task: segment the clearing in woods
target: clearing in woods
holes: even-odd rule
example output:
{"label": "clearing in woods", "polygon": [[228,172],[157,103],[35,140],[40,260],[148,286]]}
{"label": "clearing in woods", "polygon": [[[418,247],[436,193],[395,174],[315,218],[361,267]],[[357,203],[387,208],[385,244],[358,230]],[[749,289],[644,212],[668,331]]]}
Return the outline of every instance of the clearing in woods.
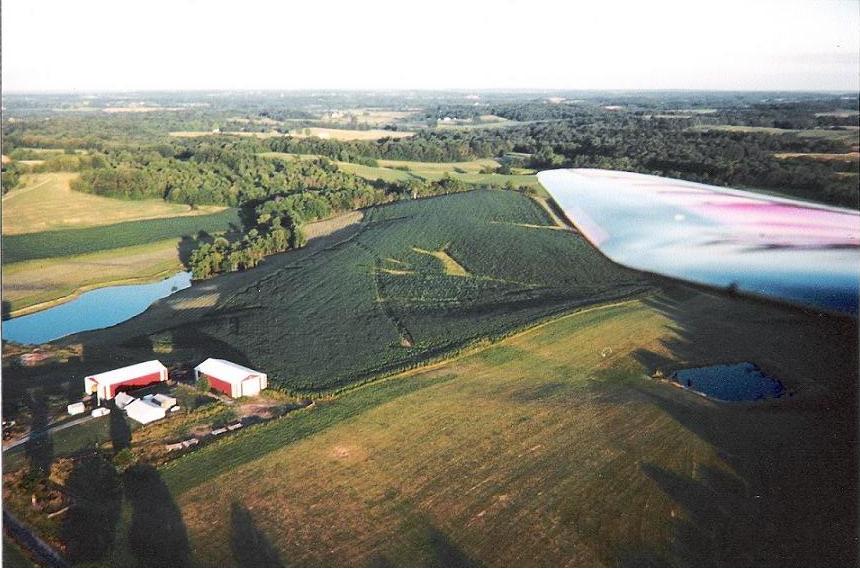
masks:
{"label": "clearing in woods", "polygon": [[73,191],[68,184],[79,174],[53,172],[25,176],[22,187],[11,191],[2,198],[2,219],[4,235],[31,233],[51,230],[100,226],[126,221],[211,214],[227,208],[217,206],[203,206],[192,210],[189,205],[168,203],[158,199],[148,200],[122,200]]}
{"label": "clearing in woods", "polygon": [[[455,360],[356,389],[290,417],[250,429],[172,462],[161,473],[179,508],[197,565],[232,566],[254,558],[255,552],[236,538],[252,530],[265,542],[270,559],[306,566],[692,565],[841,564],[852,558],[855,479],[851,474],[856,454],[853,439],[833,438],[833,432],[850,432],[857,377],[855,323],[816,318],[739,299],[720,298],[682,288],[647,299],[591,308],[557,319]],[[754,404],[719,404],[647,377],[656,368],[668,370],[693,362],[754,360],[782,379],[797,398]],[[120,547],[111,563],[128,564],[135,559]],[[780,448],[780,461],[772,461],[767,448]]]}

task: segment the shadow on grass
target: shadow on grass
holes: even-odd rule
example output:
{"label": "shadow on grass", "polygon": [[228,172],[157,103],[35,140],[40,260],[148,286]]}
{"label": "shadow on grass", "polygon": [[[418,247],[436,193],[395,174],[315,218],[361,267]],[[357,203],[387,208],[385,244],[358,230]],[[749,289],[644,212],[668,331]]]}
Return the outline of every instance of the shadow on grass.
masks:
{"label": "shadow on grass", "polygon": [[30,395],[27,404],[32,415],[30,437],[25,444],[25,454],[30,464],[30,477],[35,480],[46,479],[50,471],[54,453],[52,435],[47,431],[49,423],[48,406],[45,395],[40,390]]}
{"label": "shadow on grass", "polygon": [[262,531],[255,523],[248,509],[235,501],[231,507],[231,526],[232,530],[231,545],[234,559],[239,567],[280,567],[284,565],[277,550]]}
{"label": "shadow on grass", "polygon": [[[431,518],[408,503],[402,503],[397,507],[405,517],[398,531],[399,538],[393,548],[388,549],[370,559],[366,565],[383,567],[394,566],[449,567],[480,567],[484,565],[471,557],[453,541],[451,537],[434,524]],[[404,551],[397,551],[400,547]]]}
{"label": "shadow on grass", "polygon": [[73,502],[69,510],[64,517],[60,531],[70,561],[75,564],[94,564],[108,555],[113,547],[116,526],[119,520],[123,493],[120,478],[113,465],[100,455],[94,454],[83,458],[77,462],[65,485],[66,492]]}
{"label": "shadow on grass", "polygon": [[814,315],[740,298],[698,297],[689,304],[686,292],[672,290],[649,301],[650,306],[667,317],[675,337],[665,340],[660,350],[641,350],[633,356],[650,371],[663,366],[753,361],[780,379],[789,379],[787,387],[798,395],[760,404],[708,402],[702,398],[666,387],[646,386],[638,391],[695,436],[713,446],[727,468],[714,470],[697,464],[692,475],[682,474],[644,463],[640,469],[682,510],[674,521],[673,554],[686,565],[856,565],[858,560],[857,351],[857,321],[834,316]]}
{"label": "shadow on grass", "polygon": [[130,447],[132,434],[124,413],[121,409],[120,410],[112,399],[109,406],[111,412],[109,416],[110,420],[109,431],[111,441],[114,455]]}
{"label": "shadow on grass", "polygon": [[129,547],[137,559],[140,566],[153,567],[185,567],[191,564],[190,549],[186,528],[179,509],[157,470],[151,466],[138,464],[128,469],[124,476],[125,494],[132,507],[132,514],[128,537]]}

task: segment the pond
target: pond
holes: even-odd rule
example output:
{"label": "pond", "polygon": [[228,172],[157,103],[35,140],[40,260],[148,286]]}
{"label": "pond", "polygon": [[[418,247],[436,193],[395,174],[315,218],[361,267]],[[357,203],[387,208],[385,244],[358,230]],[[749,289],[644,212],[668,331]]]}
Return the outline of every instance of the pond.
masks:
{"label": "pond", "polygon": [[726,401],[751,401],[774,398],[778,398],[785,394],[785,388],[779,380],[767,376],[755,364],[748,362],[726,364],[680,370],[673,373],[669,378],[682,387],[715,399]]}
{"label": "pond", "polygon": [[860,286],[860,214],[855,211],[749,192],[636,173],[587,169],[542,171],[538,176],[568,217],[592,244],[616,263],[636,269],[692,282],[823,310],[857,315]]}
{"label": "pond", "polygon": [[105,287],[86,292],[73,300],[42,311],[8,320],[2,323],[2,339],[22,343],[37,344],[51,341],[74,333],[113,326],[131,318],[143,312],[153,303],[191,285],[191,275],[187,272],[180,272],[159,282],[136,285],[125,285]]}

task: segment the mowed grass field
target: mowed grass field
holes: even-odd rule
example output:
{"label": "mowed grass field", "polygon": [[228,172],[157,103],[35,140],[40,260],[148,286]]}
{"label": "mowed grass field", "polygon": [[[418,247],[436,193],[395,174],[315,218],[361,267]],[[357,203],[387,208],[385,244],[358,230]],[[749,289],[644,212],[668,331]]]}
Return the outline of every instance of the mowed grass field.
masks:
{"label": "mowed grass field", "polygon": [[[249,429],[176,460],[160,471],[170,497],[155,506],[172,514],[176,561],[212,566],[263,566],[270,564],[313,566],[519,566],[852,564],[854,543],[856,436],[852,435],[856,398],[856,323],[817,318],[742,300],[721,298],[682,289],[650,298],[585,309],[443,364],[362,387],[289,417]],[[719,404],[648,378],[655,366],[667,370],[682,364],[752,360],[784,381],[794,397],[763,404]],[[116,532],[118,546],[108,565],[147,564],[147,551],[127,549],[136,529],[127,525],[136,513],[127,508]]]}
{"label": "mowed grass field", "polygon": [[5,236],[3,240],[3,264],[32,260],[78,255],[150,243],[172,238],[177,240],[184,236],[191,236],[202,230],[211,233],[226,231],[235,226],[241,226],[237,209],[226,209],[217,213],[195,216],[185,216],[128,222],[77,229],[66,229]]}
{"label": "mowed grass field", "polygon": [[[644,291],[649,286],[638,274],[613,266],[574,232],[547,230],[556,227],[542,206],[517,192],[478,190],[471,192],[392,204],[366,211],[358,232],[340,243],[310,256],[288,252],[284,257],[286,265],[237,290],[221,291],[217,304],[197,320],[178,328],[174,318],[162,324],[181,348],[166,358],[195,360],[204,357],[224,357],[267,372],[272,383],[295,393],[318,394],[335,391],[383,373],[408,368],[488,338],[499,338],[520,327],[570,309]],[[295,263],[286,262],[294,254]]]}
{"label": "mowed grass field", "polygon": [[2,197],[2,219],[4,236],[61,229],[102,226],[126,221],[211,214],[226,209],[222,207],[206,206],[193,210],[188,205],[167,203],[162,200],[144,200],[136,201],[115,199],[72,191],[68,183],[79,174],[53,172],[49,173],[26,175],[21,186]]}
{"label": "mowed grass field", "polygon": [[787,134],[793,134],[799,137],[806,138],[819,138],[844,141],[849,144],[857,145],[860,140],[860,129],[857,127],[846,127],[839,129],[784,129],[772,127],[765,127],[734,125],[702,125],[690,127],[690,130],[706,131],[711,130],[719,130],[731,132],[756,133],[772,134],[776,135]]}
{"label": "mowed grass field", "polygon": [[3,273],[2,298],[9,302],[12,314],[16,316],[38,309],[92,288],[117,284],[128,284],[150,280],[179,271],[182,267],[177,238],[81,255],[25,261],[4,266]]}
{"label": "mowed grass field", "polygon": [[[379,166],[370,166],[339,161],[333,161],[344,171],[372,181],[379,179],[389,182],[402,182],[414,178],[428,180],[437,180],[447,175],[467,183],[478,185],[485,184],[502,186],[510,182],[518,187],[525,186],[545,193],[534,175],[526,174],[515,174],[507,175],[491,173],[485,174],[480,171],[486,167],[498,167],[498,162],[491,159],[479,159],[474,161],[441,163],[412,161],[378,160]],[[266,152],[262,156],[283,159],[317,159],[319,155]]]}

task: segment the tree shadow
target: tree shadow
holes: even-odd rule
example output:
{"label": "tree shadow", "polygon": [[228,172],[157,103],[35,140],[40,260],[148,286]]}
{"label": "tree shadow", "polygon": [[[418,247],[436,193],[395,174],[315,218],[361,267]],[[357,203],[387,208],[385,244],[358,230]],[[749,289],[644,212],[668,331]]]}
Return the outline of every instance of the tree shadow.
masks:
{"label": "tree shadow", "polygon": [[169,490],[156,469],[149,465],[138,464],[131,467],[124,473],[124,483],[126,496],[130,503],[132,511],[128,537],[129,547],[141,566],[154,567],[178,567],[189,566],[191,561],[187,531],[178,508]]}
{"label": "tree shadow", "polygon": [[122,410],[115,404],[114,400],[111,400],[109,406],[111,412],[109,416],[110,419],[109,432],[114,455],[131,446],[131,441],[132,433],[129,425]]}
{"label": "tree shadow", "polygon": [[65,483],[66,492],[73,502],[63,519],[60,533],[70,560],[74,564],[93,564],[105,558],[111,551],[114,543],[115,529],[120,517],[123,493],[120,478],[113,465],[100,455],[94,453],[79,460]]}
{"label": "tree shadow", "polygon": [[180,261],[184,266],[188,266],[192,252],[201,244],[198,240],[188,236],[183,236],[177,246],[178,254]]}
{"label": "tree shadow", "polygon": [[231,526],[232,530],[231,545],[234,559],[239,567],[280,567],[284,565],[277,550],[263,532],[255,523],[248,509],[234,501],[231,506]]}
{"label": "tree shadow", "polygon": [[379,552],[369,560],[369,566],[415,566],[438,567],[482,567],[481,563],[471,557],[461,548],[424,513],[415,509],[410,503],[401,503],[398,508],[405,518],[398,532],[399,539],[408,555],[407,559],[395,549],[385,552]]}
{"label": "tree shadow", "polygon": [[11,316],[11,302],[6,300],[2,300],[2,312],[0,312],[1,319],[4,321],[9,319]]}
{"label": "tree shadow", "polygon": [[682,475],[649,463],[640,468],[684,512],[675,519],[673,551],[686,565],[855,565],[858,559],[857,352],[857,321],[832,315],[814,314],[747,299],[708,295],[686,296],[684,290],[670,289],[646,303],[668,318],[672,336],[655,349],[637,351],[633,356],[650,371],[752,360],[770,375],[781,379],[796,396],[758,403],[724,403],[708,401],[697,395],[651,384],[634,389],[686,429],[690,435],[711,445],[728,468],[714,469],[696,463],[692,475]]}
{"label": "tree shadow", "polygon": [[30,476],[35,480],[41,480],[47,478],[53,461],[53,440],[48,428],[50,419],[48,406],[45,395],[41,391],[31,394],[27,404],[32,415],[30,436],[25,445],[25,454],[30,464]]}

